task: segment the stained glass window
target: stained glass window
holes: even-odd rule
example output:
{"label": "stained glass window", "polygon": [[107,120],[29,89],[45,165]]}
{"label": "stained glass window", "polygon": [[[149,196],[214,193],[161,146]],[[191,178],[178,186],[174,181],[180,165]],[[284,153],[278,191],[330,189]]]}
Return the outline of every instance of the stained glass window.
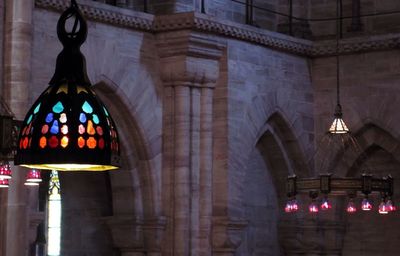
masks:
{"label": "stained glass window", "polygon": [[58,171],[52,171],[50,175],[49,188],[49,193],[48,216],[48,231],[47,256],[60,256],[61,234],[61,203],[60,184],[58,175]]}

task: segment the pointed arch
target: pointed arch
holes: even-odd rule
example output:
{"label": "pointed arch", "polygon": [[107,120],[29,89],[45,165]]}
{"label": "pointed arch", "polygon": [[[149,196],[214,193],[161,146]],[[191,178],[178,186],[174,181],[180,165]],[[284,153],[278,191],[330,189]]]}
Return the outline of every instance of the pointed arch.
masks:
{"label": "pointed arch", "polygon": [[[122,161],[123,169],[117,173],[111,173],[111,184],[114,189],[120,186],[120,185],[130,189],[129,196],[132,196],[135,205],[133,207],[135,212],[130,213],[142,218],[147,217],[158,216],[161,211],[160,207],[159,182],[161,145],[161,124],[158,130],[155,124],[159,123],[161,119],[156,115],[151,115],[155,120],[148,121],[148,116],[144,113],[136,111],[127,95],[114,83],[106,77],[102,75],[102,80],[95,84],[95,90],[98,95],[104,101],[112,115],[117,125],[120,138],[120,142],[122,150]],[[120,204],[116,203],[114,205],[115,211],[126,215],[125,209],[127,201],[125,191],[117,192],[121,189],[116,189],[113,192],[114,201],[120,201]],[[150,110],[154,106],[148,106]],[[124,196],[123,200],[117,200]]]}
{"label": "pointed arch", "polygon": [[346,147],[341,151],[334,153],[335,157],[331,160],[331,167],[333,165],[334,173],[340,176],[349,176],[353,175],[357,166],[360,166],[361,162],[363,161],[378,148],[381,148],[393,156],[396,160],[400,162],[400,142],[389,132],[373,123],[368,123],[359,129],[354,135],[359,147],[357,151],[350,147]]}

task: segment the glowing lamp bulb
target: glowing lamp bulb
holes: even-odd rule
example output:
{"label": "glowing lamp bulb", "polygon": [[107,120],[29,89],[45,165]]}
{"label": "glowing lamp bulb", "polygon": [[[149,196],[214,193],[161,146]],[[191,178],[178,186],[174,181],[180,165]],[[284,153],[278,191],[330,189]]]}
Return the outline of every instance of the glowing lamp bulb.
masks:
{"label": "glowing lamp bulb", "polygon": [[368,199],[369,198],[365,198],[362,200],[361,209],[364,211],[370,211],[372,209],[372,205]]}
{"label": "glowing lamp bulb", "polygon": [[379,211],[378,209],[379,214],[388,214],[388,210],[386,206],[386,204],[383,199],[379,206]]}
{"label": "glowing lamp bulb", "polygon": [[318,213],[319,209],[317,204],[314,202],[312,202],[309,206],[309,212],[312,213]]}
{"label": "glowing lamp bulb", "polygon": [[285,208],[285,212],[287,213],[291,213],[292,212],[291,205],[291,201],[290,200],[286,203]]}
{"label": "glowing lamp bulb", "polygon": [[390,199],[388,199],[386,203],[386,207],[389,213],[390,212],[396,211],[396,208],[392,200]]}
{"label": "glowing lamp bulb", "polygon": [[9,186],[9,179],[0,179],[0,188],[8,188]]}
{"label": "glowing lamp bulb", "polygon": [[296,212],[298,209],[298,207],[297,200],[295,199],[291,200],[290,200],[286,203],[285,210],[286,213]]}
{"label": "glowing lamp bulb", "polygon": [[327,198],[324,198],[322,201],[321,205],[320,206],[321,210],[328,210],[332,208],[332,206],[330,202]]}
{"label": "glowing lamp bulb", "polygon": [[347,205],[346,211],[351,214],[351,213],[355,213],[357,210],[354,202],[351,200]]}

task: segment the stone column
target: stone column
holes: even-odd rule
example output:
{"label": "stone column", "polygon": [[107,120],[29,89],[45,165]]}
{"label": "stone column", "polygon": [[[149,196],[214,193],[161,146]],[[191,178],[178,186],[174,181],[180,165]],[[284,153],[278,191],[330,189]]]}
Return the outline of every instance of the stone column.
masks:
{"label": "stone column", "polygon": [[[2,90],[2,96],[14,114],[16,119],[22,120],[26,113],[27,109],[31,68],[32,25],[32,19],[34,4],[34,0],[5,0],[5,6],[6,10],[5,15],[4,42],[4,84]],[[5,255],[10,256],[18,256],[27,255],[28,245],[28,236],[27,238],[28,222],[27,191],[23,184],[25,176],[25,171],[21,168],[12,165],[13,177],[8,193],[7,212],[7,216],[5,225],[6,241]]]}
{"label": "stone column", "polygon": [[177,32],[166,32],[158,35],[159,54],[161,59],[161,72],[164,85],[164,128],[165,134],[164,141],[163,188],[165,211],[168,218],[166,239],[166,245],[162,255],[211,255],[211,232],[212,198],[211,186],[212,182],[212,104],[213,92],[219,73],[219,60],[221,56],[221,45],[207,37],[187,31],[179,31]]}

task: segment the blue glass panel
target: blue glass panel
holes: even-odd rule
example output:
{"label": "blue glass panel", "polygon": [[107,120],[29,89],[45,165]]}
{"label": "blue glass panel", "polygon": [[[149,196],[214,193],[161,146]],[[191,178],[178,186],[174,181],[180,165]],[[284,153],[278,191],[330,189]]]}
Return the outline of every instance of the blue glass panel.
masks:
{"label": "blue glass panel", "polygon": [[53,123],[52,128],[51,126],[50,132],[53,134],[58,134],[59,130],[59,127],[58,122],[56,119]]}
{"label": "blue glass panel", "polygon": [[34,110],[34,114],[37,114],[39,111],[41,104],[42,103],[39,103]]}
{"label": "blue glass panel", "polygon": [[95,114],[93,114],[93,121],[95,124],[99,124],[100,121],[99,120],[98,116]]}
{"label": "blue glass panel", "polygon": [[79,119],[79,120],[81,123],[85,123],[87,120],[86,115],[83,113],[81,113]]}
{"label": "blue glass panel", "polygon": [[62,103],[61,102],[57,102],[53,107],[53,112],[57,113],[61,113],[64,109],[64,107]]}
{"label": "blue glass panel", "polygon": [[93,112],[93,109],[90,104],[86,101],[85,101],[82,107],[82,108],[84,112],[89,114]]}
{"label": "blue glass panel", "polygon": [[46,123],[48,123],[52,122],[54,117],[53,113],[49,113],[46,117],[46,121],[45,119]]}
{"label": "blue glass panel", "polygon": [[32,120],[33,115],[31,114],[28,119],[27,122],[28,125]]}

